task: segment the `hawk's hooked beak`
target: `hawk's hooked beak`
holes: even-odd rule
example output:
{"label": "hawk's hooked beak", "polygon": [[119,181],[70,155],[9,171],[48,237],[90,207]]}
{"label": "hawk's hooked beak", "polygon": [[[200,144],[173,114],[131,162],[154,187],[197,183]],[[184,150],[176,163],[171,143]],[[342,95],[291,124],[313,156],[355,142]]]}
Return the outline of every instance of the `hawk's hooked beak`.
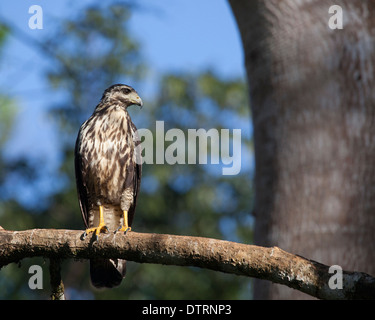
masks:
{"label": "hawk's hooked beak", "polygon": [[137,93],[135,93],[131,98],[131,103],[136,105],[140,106],[141,109],[143,106],[143,102],[140,97],[139,97]]}
{"label": "hawk's hooked beak", "polygon": [[143,102],[139,96],[138,95],[136,101],[138,102],[136,103],[140,108],[141,110],[143,106]]}

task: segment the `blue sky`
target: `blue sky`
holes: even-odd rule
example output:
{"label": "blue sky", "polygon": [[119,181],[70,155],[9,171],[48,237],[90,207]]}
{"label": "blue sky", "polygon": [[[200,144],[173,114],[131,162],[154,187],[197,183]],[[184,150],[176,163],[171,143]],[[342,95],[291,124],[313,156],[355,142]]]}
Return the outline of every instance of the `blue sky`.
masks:
{"label": "blue sky", "polygon": [[[221,75],[231,77],[244,76],[243,55],[239,33],[228,3],[224,0],[163,0],[159,1],[140,0],[129,2],[136,4],[137,8],[133,13],[130,22],[130,29],[141,45],[141,51],[151,70],[150,76],[137,89],[143,97],[152,94],[154,75],[168,71],[197,71],[211,68]],[[55,171],[58,165],[58,153],[53,152],[57,140],[53,129],[45,111],[51,100],[58,101],[59,97],[55,92],[51,92],[42,72],[49,63],[41,53],[18,38],[11,37],[8,42],[0,64],[0,89],[11,95],[17,100],[19,107],[17,121],[10,141],[6,146],[5,155],[10,158],[23,154],[36,161],[44,160],[46,164],[46,175]],[[46,0],[18,0],[14,1],[2,0],[0,4],[0,19],[6,19],[27,36],[38,40],[49,34],[62,19],[74,15],[84,6],[98,1]],[[43,10],[43,30],[32,30],[27,26],[31,15],[28,11],[31,5],[40,5]],[[50,185],[50,181],[41,179],[40,184]]]}

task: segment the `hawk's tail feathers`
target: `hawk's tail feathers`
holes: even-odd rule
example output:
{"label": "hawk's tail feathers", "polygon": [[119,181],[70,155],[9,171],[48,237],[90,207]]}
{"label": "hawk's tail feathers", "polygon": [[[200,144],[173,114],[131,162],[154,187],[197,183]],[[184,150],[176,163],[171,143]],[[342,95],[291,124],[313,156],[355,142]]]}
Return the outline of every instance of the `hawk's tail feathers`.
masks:
{"label": "hawk's tail feathers", "polygon": [[119,286],[126,273],[126,260],[118,259],[91,259],[90,262],[90,273],[91,281],[94,286],[98,288],[110,288]]}

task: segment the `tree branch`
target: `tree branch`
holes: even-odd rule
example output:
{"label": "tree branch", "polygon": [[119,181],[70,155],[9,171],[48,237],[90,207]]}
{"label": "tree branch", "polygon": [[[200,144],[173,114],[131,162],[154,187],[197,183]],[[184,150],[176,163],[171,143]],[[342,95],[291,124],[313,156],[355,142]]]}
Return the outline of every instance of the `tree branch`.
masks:
{"label": "tree branch", "polygon": [[61,277],[61,260],[59,259],[51,258],[50,261],[49,269],[50,275],[50,281],[52,294],[51,295],[51,300],[65,300],[64,290],[64,286]]}
{"label": "tree branch", "polygon": [[83,231],[46,229],[36,229],[21,231],[9,231],[0,229],[0,267],[27,257],[41,256],[52,259],[65,259],[69,258],[88,259],[93,257],[114,258],[120,258],[141,263],[152,263],[183,266],[194,266],[223,272],[269,280],[273,282],[285,285],[321,299],[375,299],[375,278],[362,272],[342,271],[342,289],[329,289],[329,279],[334,275],[329,273],[329,266],[286,252],[277,247],[270,248],[199,237],[169,235],[165,234],[148,234],[133,232],[129,232],[126,236],[121,233],[101,234],[98,241],[94,241],[94,237],[81,238]]}

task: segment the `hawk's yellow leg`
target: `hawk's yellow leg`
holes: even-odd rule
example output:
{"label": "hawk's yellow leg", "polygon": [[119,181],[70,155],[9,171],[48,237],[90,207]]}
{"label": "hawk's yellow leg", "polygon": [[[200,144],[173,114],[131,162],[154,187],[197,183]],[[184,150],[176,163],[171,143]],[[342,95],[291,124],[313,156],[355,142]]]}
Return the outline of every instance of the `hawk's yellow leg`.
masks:
{"label": "hawk's yellow leg", "polygon": [[116,232],[119,231],[124,231],[125,233],[125,234],[129,231],[131,231],[131,227],[128,224],[128,211],[124,210],[123,213],[123,225],[116,230]]}
{"label": "hawk's yellow leg", "polygon": [[85,234],[84,232],[84,237],[88,235],[90,233],[94,233],[94,231],[97,239],[98,237],[98,235],[103,231],[108,231],[108,229],[104,221],[103,206],[99,206],[99,223],[98,227],[95,227],[86,229]]}

